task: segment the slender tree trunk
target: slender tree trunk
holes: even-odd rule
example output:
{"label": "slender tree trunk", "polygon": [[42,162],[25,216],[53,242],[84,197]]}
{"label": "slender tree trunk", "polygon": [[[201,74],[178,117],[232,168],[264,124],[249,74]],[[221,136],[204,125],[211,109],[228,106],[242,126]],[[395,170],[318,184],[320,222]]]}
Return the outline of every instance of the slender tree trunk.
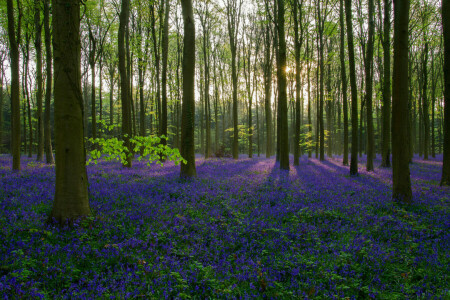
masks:
{"label": "slender tree trunk", "polygon": [[392,144],[393,148],[393,199],[401,202],[408,203],[412,203],[412,197],[409,164],[409,153],[408,148],[404,146],[408,144],[408,103],[408,86],[408,77],[404,75],[408,73],[408,34],[409,12],[410,4],[409,0],[394,0],[394,58],[393,81],[392,136],[395,137]]}
{"label": "slender tree trunk", "polygon": [[182,114],[181,139],[181,156],[188,162],[181,164],[180,176],[183,178],[187,178],[196,177],[195,156],[195,142],[194,137],[195,115],[195,28],[193,11],[192,6],[192,0],[181,0],[183,18],[184,22],[184,28],[183,67],[182,71],[183,79],[183,91]]}
{"label": "slender tree trunk", "polygon": [[441,186],[450,185],[450,0],[442,0],[442,17],[443,29],[444,51],[444,65],[443,69],[444,73],[444,136],[443,149],[444,153],[443,158],[443,164],[442,173]]}
{"label": "slender tree trunk", "polygon": [[55,78],[54,82],[55,114],[56,164],[55,170],[56,174],[55,196],[49,220],[54,220],[60,224],[64,224],[91,215],[88,197],[88,181],[86,171],[86,157],[84,144],[83,121],[83,104],[81,88],[81,79],[80,60],[81,54],[80,31],[80,0],[55,0],[52,7],[53,13],[53,39]]}
{"label": "slender tree trunk", "polygon": [[19,63],[20,59],[18,47],[18,43],[20,40],[20,36],[21,24],[20,20],[21,16],[19,11],[17,31],[17,36],[16,36],[13,0],[7,0],[8,33],[10,50],[11,62],[11,118],[12,152],[13,158],[12,171],[20,171],[20,146],[21,142],[20,133],[20,94],[19,87],[20,89],[19,74]]}
{"label": "slender tree trunk", "polygon": [[51,134],[51,106],[52,82],[52,63],[51,40],[50,28],[49,13],[49,0],[44,0],[44,25],[45,37],[46,59],[46,89],[45,100],[44,123],[44,144],[46,160],[46,164],[54,164],[54,159],[53,154]]}
{"label": "slender tree trunk", "polygon": [[163,33],[162,40],[162,77],[161,81],[162,87],[161,120],[160,131],[160,135],[164,135],[166,138],[161,140],[161,144],[167,145],[167,139],[168,139],[167,132],[168,119],[167,104],[167,75],[168,71],[167,70],[168,57],[169,35],[169,29],[168,31],[169,24],[170,0],[165,0],[165,12]]}
{"label": "slender tree trunk", "polygon": [[126,167],[130,168],[132,163],[132,150],[130,140],[132,134],[131,121],[131,111],[129,87],[130,80],[127,75],[126,60],[125,38],[129,20],[129,0],[122,0],[121,9],[119,20],[118,41],[119,70],[121,87],[122,115],[122,135],[126,149]]}
{"label": "slender tree trunk", "polygon": [[382,143],[382,167],[391,167],[390,159],[391,139],[390,132],[391,134],[391,123],[390,125],[391,117],[391,90],[390,57],[390,27],[391,29],[390,18],[391,4],[390,0],[384,0],[384,34],[383,38],[384,66],[383,91],[383,111],[382,116],[383,120]]}
{"label": "slender tree trunk", "polygon": [[346,23],[347,27],[348,50],[349,54],[350,78],[351,93],[352,99],[351,107],[352,111],[351,121],[352,125],[352,141],[351,152],[350,171],[350,175],[354,176],[358,174],[358,132],[358,115],[357,92],[356,80],[355,61],[354,55],[353,32],[353,24],[351,8],[351,0],[345,0]]}
{"label": "slender tree trunk", "polygon": [[289,170],[289,157],[288,124],[288,116],[286,82],[286,52],[285,29],[285,13],[284,0],[278,0],[278,42],[279,48],[278,47],[279,57],[277,69],[279,69],[280,75],[278,79],[278,86],[279,90],[278,95],[279,115],[280,123],[279,121],[280,135],[279,139],[280,141],[280,169],[285,170]]}
{"label": "slender tree trunk", "polygon": [[424,145],[424,160],[428,160],[429,150],[430,127],[429,124],[429,106],[427,94],[428,80],[428,73],[427,69],[428,59],[428,42],[425,42],[423,57],[423,86],[422,84],[423,89],[422,93],[423,107],[423,111]]}
{"label": "slender tree trunk", "polygon": [[368,38],[365,67],[366,71],[365,73],[366,77],[366,102],[367,124],[367,162],[366,167],[367,171],[374,171],[373,161],[375,156],[374,136],[373,119],[373,106],[372,102],[373,84],[372,86],[373,78],[373,63],[374,41],[374,4],[373,0],[368,0],[368,16],[369,20],[368,29]]}
{"label": "slender tree trunk", "polygon": [[40,4],[41,1],[35,0],[35,39],[35,48],[36,52],[35,56],[36,62],[36,81],[37,89],[36,93],[37,111],[37,124],[38,138],[37,157],[37,161],[42,161],[44,153],[44,133],[43,110],[43,102],[42,71],[42,48],[41,37],[42,27],[40,17],[41,13]]}
{"label": "slender tree trunk", "polygon": [[264,67],[264,96],[265,102],[264,104],[265,108],[266,130],[266,158],[270,158],[272,154],[272,123],[271,100],[271,90],[272,78],[272,58],[271,49],[270,28],[268,24],[266,25],[265,40],[265,44]]}
{"label": "slender tree trunk", "polygon": [[4,153],[3,152],[3,104],[4,106],[3,99],[4,101],[3,92],[3,61],[0,61],[0,154]]}
{"label": "slender tree trunk", "polygon": [[344,7],[343,0],[340,0],[339,17],[340,15],[340,56],[341,78],[342,87],[343,103],[344,130],[343,151],[343,165],[348,165],[348,121],[347,86],[347,82],[345,62],[345,38],[344,15]]}
{"label": "slender tree trunk", "polygon": [[[299,166],[300,148],[300,125],[301,121],[300,106],[300,94],[301,90],[300,75],[300,54],[301,42],[299,37],[298,28],[299,24],[298,19],[298,5],[297,0],[294,0],[293,3],[294,27],[294,31],[295,61],[295,67],[296,71],[295,78],[296,82],[295,117],[295,125],[294,150],[294,166]],[[302,7],[300,7],[300,20],[302,17]],[[303,37],[303,30],[302,35],[301,40]]]}

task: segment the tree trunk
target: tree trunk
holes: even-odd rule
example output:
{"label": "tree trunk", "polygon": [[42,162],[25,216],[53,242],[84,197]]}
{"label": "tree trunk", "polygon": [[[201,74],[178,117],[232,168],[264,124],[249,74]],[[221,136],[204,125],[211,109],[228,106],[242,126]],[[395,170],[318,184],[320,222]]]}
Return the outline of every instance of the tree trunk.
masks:
{"label": "tree trunk", "polygon": [[121,87],[122,116],[122,135],[126,149],[126,167],[130,168],[132,163],[132,149],[130,139],[132,134],[131,121],[131,111],[129,87],[130,82],[127,73],[126,62],[125,37],[128,26],[129,18],[129,0],[122,0],[121,9],[119,20],[118,41],[119,70]]}
{"label": "tree trunk", "polygon": [[194,137],[195,115],[195,28],[192,4],[192,0],[181,0],[183,18],[184,22],[184,28],[183,67],[182,71],[183,79],[183,91],[182,114],[181,137],[181,156],[188,162],[185,164],[181,163],[180,176],[183,178],[187,178],[196,177],[195,156],[195,142]]}
{"label": "tree trunk", "polygon": [[54,220],[61,225],[90,215],[90,211],[87,186],[88,182],[86,171],[86,159],[84,143],[83,122],[83,102],[81,90],[81,81],[80,60],[81,54],[80,31],[80,2],[76,0],[71,0],[69,4],[67,0],[55,0],[53,7],[53,40],[55,73],[54,84],[55,112],[56,168],[55,196],[51,213],[48,221]]}
{"label": "tree trunk", "polygon": [[444,73],[444,132],[443,153],[444,151],[443,160],[443,166],[442,171],[441,186],[450,185],[450,0],[442,0],[442,14],[444,49],[444,65],[443,69]]}
{"label": "tree trunk", "polygon": [[54,159],[53,154],[51,134],[51,107],[52,81],[52,63],[51,40],[50,26],[49,15],[49,0],[44,0],[44,25],[45,37],[46,59],[46,89],[45,100],[44,123],[44,144],[46,159],[46,164],[54,164]]}
{"label": "tree trunk", "polygon": [[343,151],[343,165],[348,165],[348,120],[347,87],[347,82],[345,62],[345,38],[344,15],[344,7],[343,0],[340,0],[339,16],[340,18],[340,56],[341,78],[342,87],[343,103],[344,130]]}
{"label": "tree trunk", "polygon": [[168,119],[167,106],[167,69],[168,57],[169,35],[169,29],[168,31],[169,24],[170,0],[165,0],[165,12],[163,33],[162,40],[162,80],[161,78],[162,89],[161,118],[160,135],[164,135],[166,138],[161,140],[161,145],[167,145],[167,138],[168,140],[167,131]]}
{"label": "tree trunk", "polygon": [[40,4],[41,1],[35,0],[35,39],[35,48],[36,52],[35,56],[36,62],[36,81],[37,89],[36,93],[37,111],[37,124],[38,138],[37,157],[37,161],[42,161],[44,153],[44,135],[43,112],[43,102],[42,71],[42,50],[41,35],[42,29],[40,17],[41,13]]}
{"label": "tree trunk", "polygon": [[280,75],[278,79],[278,94],[279,116],[280,135],[279,139],[280,143],[280,169],[285,170],[289,170],[289,157],[288,124],[288,115],[286,83],[286,52],[285,29],[285,13],[284,0],[278,0],[278,47],[279,57],[277,69],[279,69]]}
{"label": "tree trunk", "polygon": [[390,159],[391,137],[390,135],[391,131],[391,123],[390,125],[391,117],[391,92],[390,63],[390,16],[391,7],[390,0],[384,0],[384,35],[383,39],[384,65],[383,92],[383,111],[382,116],[383,120],[382,143],[382,161],[381,163],[382,167],[391,167]]}
{"label": "tree trunk", "polygon": [[409,0],[394,0],[394,58],[393,81],[392,136],[396,138],[393,141],[392,147],[393,156],[392,160],[393,166],[393,199],[405,203],[411,203],[412,199],[409,164],[409,149],[404,145],[408,145],[408,100],[408,77],[404,74],[408,74],[408,34],[409,12],[410,4]]}
{"label": "tree trunk", "polygon": [[266,126],[266,158],[270,158],[272,154],[272,119],[271,104],[271,100],[272,68],[272,59],[271,48],[270,27],[267,23],[265,33],[265,44],[264,67],[264,99]]}
{"label": "tree trunk", "polygon": [[430,135],[429,116],[429,106],[427,94],[428,80],[427,63],[428,65],[428,42],[425,42],[424,50],[423,55],[423,86],[422,84],[423,89],[422,93],[423,107],[423,114],[424,142],[423,146],[424,146],[423,152],[424,154],[424,160],[428,160],[429,150],[429,139]]}
{"label": "tree trunk", "polygon": [[[296,71],[295,78],[296,82],[295,109],[295,125],[294,148],[294,161],[293,166],[299,166],[300,148],[300,125],[301,121],[300,104],[300,94],[301,90],[300,75],[300,53],[301,45],[303,37],[303,29],[302,32],[301,38],[299,38],[298,28],[299,24],[298,19],[298,5],[297,0],[294,0],[293,3],[294,27],[294,31],[295,61],[295,67]],[[300,19],[302,19],[302,6],[300,6]]]}
{"label": "tree trunk", "polygon": [[352,101],[351,105],[352,113],[351,119],[352,127],[352,142],[351,151],[350,174],[353,176],[358,175],[358,133],[358,112],[357,95],[356,76],[355,65],[354,50],[353,37],[351,4],[351,0],[345,0],[346,23],[347,27],[348,50],[349,54],[350,78],[351,91]]}
{"label": "tree trunk", "polygon": [[20,94],[19,87],[20,89],[19,76],[19,63],[20,59],[19,55],[18,44],[20,40],[20,29],[21,31],[20,11],[19,13],[17,31],[17,38],[16,35],[14,13],[14,9],[12,0],[7,0],[8,35],[10,47],[11,65],[11,118],[12,152],[13,158],[12,171],[20,171],[20,146],[21,142],[20,131]]}
{"label": "tree trunk", "polygon": [[368,40],[367,47],[365,68],[366,84],[366,102],[367,124],[367,162],[366,167],[367,171],[374,171],[373,162],[375,154],[374,152],[375,148],[374,143],[373,113],[372,94],[373,90],[372,86],[373,78],[373,63],[374,41],[374,4],[373,0],[368,0],[368,16],[369,20],[368,29]]}

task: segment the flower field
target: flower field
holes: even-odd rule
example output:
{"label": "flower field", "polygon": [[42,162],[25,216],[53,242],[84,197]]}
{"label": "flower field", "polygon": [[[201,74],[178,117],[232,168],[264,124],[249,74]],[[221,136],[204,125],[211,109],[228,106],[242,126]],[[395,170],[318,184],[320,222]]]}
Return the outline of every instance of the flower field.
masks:
{"label": "flower field", "polygon": [[[52,299],[136,298],[149,299],[235,299],[450,299],[450,187],[439,187],[443,156],[427,161],[415,157],[411,172],[414,205],[404,206],[391,201],[391,169],[376,168],[375,172],[367,173],[362,159],[358,177],[350,177],[339,157],[322,162],[302,157],[299,167],[291,167],[290,172],[280,171],[274,159],[197,159],[198,178],[192,181],[179,180],[179,167],[172,164],[147,166],[144,162],[135,162],[132,169],[125,169],[117,162],[103,162],[88,167],[90,201],[93,217],[70,228],[59,229],[44,224],[51,207],[54,191],[54,167],[38,164],[34,160],[23,158],[21,173],[11,173],[11,156],[0,156],[0,298],[11,299],[33,298]],[[378,157],[374,166],[381,165]]]}

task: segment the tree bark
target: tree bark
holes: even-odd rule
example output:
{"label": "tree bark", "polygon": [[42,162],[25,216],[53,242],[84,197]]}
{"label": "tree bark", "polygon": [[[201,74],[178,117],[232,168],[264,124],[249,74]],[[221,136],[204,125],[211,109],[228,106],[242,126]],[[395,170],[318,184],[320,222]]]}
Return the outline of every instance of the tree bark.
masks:
{"label": "tree bark", "polygon": [[181,163],[180,176],[183,178],[189,178],[196,177],[195,156],[195,142],[194,137],[195,115],[195,28],[193,11],[192,6],[192,0],[181,0],[183,18],[184,22],[184,29],[183,66],[182,70],[183,80],[183,93],[182,114],[181,137],[181,156],[188,162],[185,164]]}
{"label": "tree bark", "polygon": [[354,48],[353,37],[351,4],[351,0],[345,0],[345,6],[346,18],[348,46],[349,58],[351,95],[352,99],[351,107],[352,113],[351,119],[352,131],[351,161],[350,162],[350,175],[354,176],[358,175],[358,110],[357,97],[356,74],[355,67]]}
{"label": "tree bark", "polygon": [[368,0],[368,40],[367,47],[365,68],[366,84],[366,102],[367,124],[367,162],[366,167],[367,171],[373,171],[374,169],[373,162],[375,154],[374,152],[375,148],[374,143],[373,113],[372,97],[373,89],[373,63],[374,41],[374,4],[373,0]]}
{"label": "tree bark", "polygon": [[344,47],[345,41],[344,13],[344,7],[343,0],[340,0],[339,17],[340,15],[340,55],[341,77],[342,88],[343,102],[344,131],[343,150],[343,165],[348,165],[348,115],[347,86],[347,82],[345,60],[345,51]]}
{"label": "tree bark", "polygon": [[42,161],[44,153],[44,133],[43,110],[43,98],[42,75],[42,48],[41,37],[42,27],[40,18],[41,12],[40,5],[41,1],[35,0],[35,39],[35,48],[36,52],[35,56],[36,62],[36,81],[37,89],[36,93],[37,111],[37,128],[38,134],[37,161]]}
{"label": "tree bark", "polygon": [[46,160],[46,164],[54,164],[54,159],[52,146],[51,131],[51,106],[52,82],[52,63],[51,40],[50,26],[49,15],[49,0],[44,0],[44,25],[45,37],[46,59],[46,89],[45,100],[44,123],[44,145]]}
{"label": "tree bark", "polygon": [[167,124],[168,124],[167,120],[168,116],[167,111],[167,69],[168,57],[169,35],[169,29],[168,31],[169,24],[170,0],[165,0],[165,12],[163,33],[162,40],[162,80],[161,78],[162,89],[161,118],[160,135],[164,135],[166,138],[161,140],[161,145],[167,145],[167,138],[168,140],[167,131]]}
{"label": "tree bark", "polygon": [[286,83],[286,52],[285,29],[285,13],[284,0],[278,0],[278,29],[279,63],[277,67],[279,69],[280,75],[278,79],[278,98],[280,126],[280,169],[285,170],[289,170],[289,152],[288,129],[288,115]]}
{"label": "tree bark", "polygon": [[20,41],[21,21],[20,22],[21,17],[20,12],[18,17],[17,36],[16,36],[13,0],[7,0],[8,35],[10,47],[11,65],[11,112],[12,150],[13,159],[12,170],[15,171],[20,171],[20,146],[21,142],[20,129],[20,94],[19,87],[20,89],[19,76],[19,66],[20,56],[18,46],[18,42]]}
{"label": "tree bark", "polygon": [[56,174],[55,191],[55,196],[51,213],[48,221],[55,221],[61,225],[90,215],[90,211],[87,188],[88,182],[86,171],[86,159],[84,143],[83,122],[83,102],[81,90],[81,79],[80,60],[81,54],[80,31],[80,1],[76,0],[55,0],[53,7],[53,41],[55,74],[54,83],[55,113],[56,165],[55,170]]}
{"label": "tree bark", "polygon": [[446,186],[450,185],[450,0],[442,0],[442,17],[443,29],[444,51],[444,65],[443,69],[444,73],[444,123],[443,162],[441,186],[447,185]]}
{"label": "tree bark", "polygon": [[124,141],[126,149],[125,153],[126,155],[126,167],[131,168],[132,160],[132,150],[130,140],[132,134],[131,121],[131,111],[129,87],[130,82],[127,73],[126,62],[125,37],[129,20],[129,0],[122,0],[119,20],[118,41],[119,72],[120,76],[121,90],[122,114],[122,137]]}
{"label": "tree bark", "polygon": [[408,103],[408,77],[405,75],[408,74],[408,34],[409,14],[410,4],[409,0],[394,0],[394,57],[393,82],[393,96],[392,119],[392,136],[395,137],[392,144],[393,182],[393,199],[400,202],[408,203],[412,203],[412,196],[409,165],[409,149],[404,145],[408,145],[408,124],[409,120]]}
{"label": "tree bark", "polygon": [[390,15],[391,7],[390,0],[384,0],[384,18],[383,31],[384,29],[383,37],[384,67],[383,90],[383,110],[382,117],[383,121],[382,138],[382,167],[391,167],[390,159],[391,139],[390,133],[391,133],[391,80],[390,67],[391,69],[390,55]]}

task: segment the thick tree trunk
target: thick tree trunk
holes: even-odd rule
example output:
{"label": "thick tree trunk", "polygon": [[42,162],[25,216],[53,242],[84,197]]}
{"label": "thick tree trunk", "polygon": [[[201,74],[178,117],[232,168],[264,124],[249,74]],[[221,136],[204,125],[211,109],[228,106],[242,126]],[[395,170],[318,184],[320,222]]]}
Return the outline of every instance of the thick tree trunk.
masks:
{"label": "thick tree trunk", "polygon": [[181,156],[188,162],[185,164],[181,163],[180,176],[183,178],[187,178],[196,177],[195,156],[195,142],[194,137],[195,115],[195,28],[192,4],[192,0],[181,0],[183,18],[184,22],[184,27],[183,68],[182,72],[183,78],[183,93],[182,114],[181,137]]}
{"label": "thick tree trunk", "polygon": [[76,0],[55,0],[52,7],[53,13],[53,41],[55,74],[54,85],[55,111],[56,168],[55,196],[51,213],[49,217],[49,221],[53,220],[62,225],[90,215],[90,211],[87,186],[88,182],[86,171],[86,159],[84,143],[83,122],[83,102],[81,90],[81,81],[80,58],[81,54],[80,31],[80,2]]}
{"label": "thick tree trunk", "polygon": [[383,110],[382,117],[383,121],[382,132],[382,161],[381,163],[382,167],[391,167],[390,159],[391,139],[390,132],[391,134],[391,91],[390,56],[390,22],[391,0],[384,0],[384,21],[383,28],[384,32],[383,36],[384,66],[383,91]]}
{"label": "thick tree trunk", "polygon": [[350,162],[350,175],[354,176],[358,174],[358,132],[358,112],[357,95],[356,76],[355,65],[354,50],[352,22],[351,4],[351,0],[345,0],[345,6],[346,18],[348,46],[349,58],[351,95],[352,99],[351,107],[352,113],[351,119],[352,131],[351,161]]}
{"label": "thick tree trunk", "polygon": [[118,41],[119,71],[121,87],[122,116],[122,137],[124,141],[126,149],[126,167],[130,168],[132,163],[132,149],[130,139],[132,135],[131,120],[131,111],[129,87],[129,79],[127,74],[126,59],[125,38],[129,20],[129,0],[122,0],[121,9],[119,20]]}
{"label": "thick tree trunk", "polygon": [[408,73],[408,34],[409,12],[410,4],[409,0],[394,0],[394,58],[393,81],[392,133],[393,139],[392,149],[393,155],[392,159],[393,167],[393,200],[411,204],[412,198],[409,164],[409,149],[404,145],[408,145],[408,124],[409,120],[408,103],[408,86],[408,77],[404,75]]}
{"label": "thick tree trunk", "polygon": [[442,17],[443,29],[444,51],[444,68],[443,66],[444,74],[444,138],[443,147],[444,149],[442,174],[441,185],[450,185],[450,0],[442,0]]}
{"label": "thick tree trunk", "polygon": [[51,103],[52,85],[52,63],[51,40],[50,26],[49,15],[49,0],[44,0],[44,25],[45,37],[46,59],[46,89],[45,100],[44,123],[44,144],[46,160],[46,164],[53,164],[54,162],[51,134]]}
{"label": "thick tree trunk", "polygon": [[20,171],[20,146],[21,142],[20,131],[20,94],[19,87],[20,89],[19,76],[19,60],[20,62],[18,44],[20,40],[20,12],[19,15],[19,19],[17,29],[18,33],[16,38],[13,1],[11,0],[7,0],[8,35],[10,47],[11,65],[11,119],[12,152],[13,158],[12,171]]}
{"label": "thick tree trunk", "polygon": [[37,111],[37,128],[38,134],[37,161],[42,161],[44,153],[44,133],[43,110],[43,98],[42,75],[42,49],[41,36],[42,28],[41,21],[40,17],[41,13],[40,5],[41,1],[35,0],[35,39],[35,48],[36,52],[35,56],[36,62],[36,81],[37,89],[36,93]]}

